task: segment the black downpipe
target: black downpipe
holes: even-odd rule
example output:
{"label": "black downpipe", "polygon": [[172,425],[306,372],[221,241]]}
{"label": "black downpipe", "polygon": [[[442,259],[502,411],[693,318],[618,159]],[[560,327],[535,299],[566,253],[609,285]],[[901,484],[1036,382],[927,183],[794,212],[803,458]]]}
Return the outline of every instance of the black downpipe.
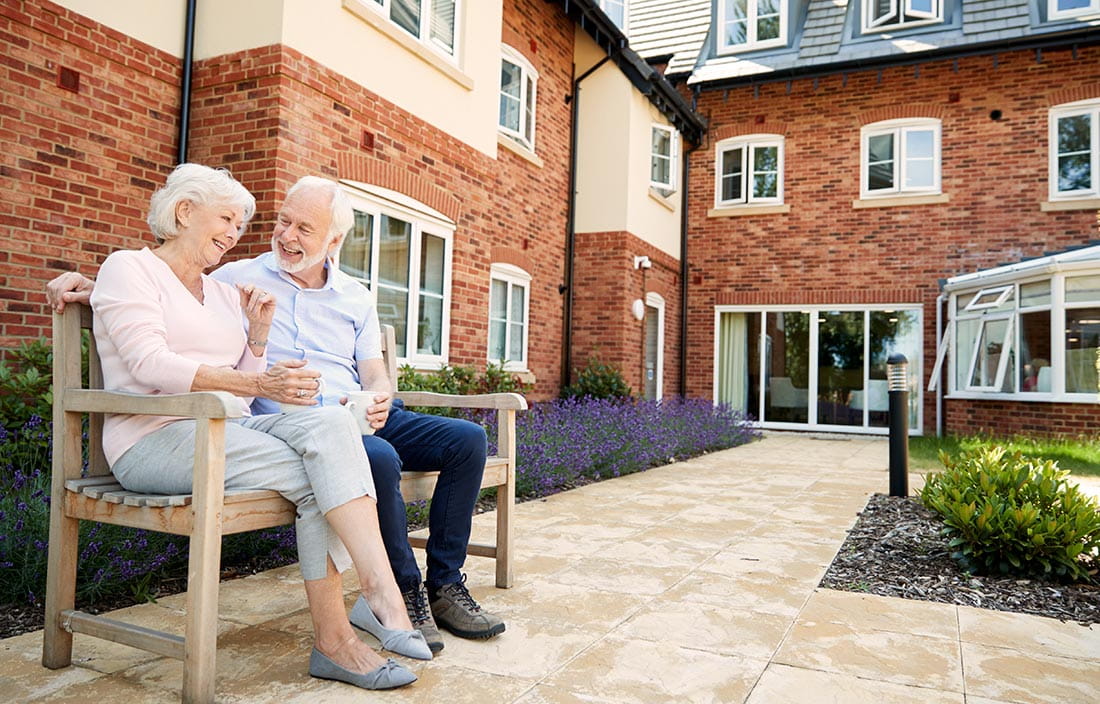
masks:
{"label": "black downpipe", "polygon": [[191,95],[192,91],[192,71],[196,9],[196,0],[187,0],[182,80],[181,85],[181,104],[178,141],[177,164],[186,163],[187,158]]}
{"label": "black downpipe", "polygon": [[573,306],[574,301],[573,294],[574,266],[577,154],[580,83],[609,60],[611,56],[606,56],[573,81],[573,91],[569,99],[572,105],[569,163],[569,186],[566,231],[567,237],[565,259],[565,281],[559,289],[565,296],[563,316],[563,350],[561,378],[561,386],[566,387],[571,383]]}
{"label": "black downpipe", "polygon": [[689,266],[688,261],[688,204],[690,157],[697,147],[693,146],[690,150],[684,151],[682,155],[682,183],[681,212],[681,242],[680,255],[681,259],[680,284],[680,333],[679,356],[679,394],[681,398],[686,398],[687,389],[688,311]]}

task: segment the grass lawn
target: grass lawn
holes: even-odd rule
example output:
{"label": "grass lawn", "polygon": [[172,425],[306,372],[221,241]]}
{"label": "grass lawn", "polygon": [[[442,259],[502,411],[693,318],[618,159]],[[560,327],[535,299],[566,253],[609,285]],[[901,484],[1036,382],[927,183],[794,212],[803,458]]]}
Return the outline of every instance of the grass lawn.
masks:
{"label": "grass lawn", "polygon": [[1100,476],[1100,437],[1089,439],[1056,440],[1023,438],[999,439],[984,437],[931,437],[910,437],[910,464],[913,470],[922,471],[943,469],[938,457],[940,449],[953,456],[963,449],[972,449],[984,445],[998,444],[1007,447],[1010,452],[1018,450],[1026,457],[1056,460],[1060,468],[1077,475]]}

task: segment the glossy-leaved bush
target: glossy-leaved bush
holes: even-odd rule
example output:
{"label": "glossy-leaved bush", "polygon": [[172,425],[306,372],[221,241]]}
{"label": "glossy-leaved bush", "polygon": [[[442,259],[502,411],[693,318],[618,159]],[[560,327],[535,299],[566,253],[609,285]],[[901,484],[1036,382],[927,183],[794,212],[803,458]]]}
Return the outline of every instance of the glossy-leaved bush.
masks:
{"label": "glossy-leaved bush", "polygon": [[1068,473],[1059,469],[1055,461],[1027,458],[995,446],[962,452],[955,459],[942,452],[940,458],[946,469],[929,475],[921,494],[923,504],[943,517],[953,558],[968,572],[983,574],[1011,574],[1062,581],[1096,581],[1100,558],[1100,504],[1068,481]]}

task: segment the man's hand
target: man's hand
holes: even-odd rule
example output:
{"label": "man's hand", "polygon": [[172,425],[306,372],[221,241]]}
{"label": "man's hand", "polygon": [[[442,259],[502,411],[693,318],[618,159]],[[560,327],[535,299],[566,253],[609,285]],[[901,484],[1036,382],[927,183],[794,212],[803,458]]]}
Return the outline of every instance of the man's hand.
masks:
{"label": "man's hand", "polygon": [[88,303],[94,286],[94,281],[76,272],[65,272],[47,283],[46,292],[48,305],[55,311],[59,313],[63,311],[66,303]]}
{"label": "man's hand", "polygon": [[[387,422],[392,398],[392,394],[388,391],[364,389],[373,393],[373,404],[366,409],[366,417],[370,425],[375,431],[383,428]],[[348,398],[345,396],[340,399],[341,404],[346,405]]]}

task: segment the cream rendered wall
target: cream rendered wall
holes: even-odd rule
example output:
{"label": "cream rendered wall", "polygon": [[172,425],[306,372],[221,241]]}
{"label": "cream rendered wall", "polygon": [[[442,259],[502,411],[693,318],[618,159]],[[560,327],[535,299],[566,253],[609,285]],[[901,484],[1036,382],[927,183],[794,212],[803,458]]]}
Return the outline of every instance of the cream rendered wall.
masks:
{"label": "cream rendered wall", "polygon": [[177,57],[182,56],[186,4],[180,0],[55,0],[57,4]]}
{"label": "cream rendered wall", "polygon": [[[361,11],[373,12],[371,0],[198,0],[196,12],[195,56],[198,60],[281,42],[356,82],[457,139],[490,156],[496,157],[503,0],[464,0],[458,23],[459,59],[456,80],[343,6],[357,4]],[[185,9],[185,0],[60,0],[65,7],[176,56],[182,56]],[[403,32],[380,14],[381,25]]]}
{"label": "cream rendered wall", "polygon": [[[627,231],[673,257],[680,257],[680,229],[681,187],[667,199],[651,194],[649,183],[651,128],[654,123],[668,126],[668,122],[630,82],[610,60],[581,83],[580,113],[579,117],[576,230],[582,232]],[[575,60],[578,76],[606,56],[589,37],[578,29],[575,44]],[[677,166],[675,177],[678,184],[681,173]]]}
{"label": "cream rendered wall", "polygon": [[[496,157],[500,82],[502,19],[502,0],[464,0],[456,31],[460,60],[456,66],[472,83],[472,89],[462,85],[381,31],[343,7],[341,1],[284,0],[284,43],[356,82],[463,142],[491,156]],[[372,12],[370,0],[344,0],[344,4],[356,3],[367,12]],[[391,23],[389,27],[402,31]]]}

